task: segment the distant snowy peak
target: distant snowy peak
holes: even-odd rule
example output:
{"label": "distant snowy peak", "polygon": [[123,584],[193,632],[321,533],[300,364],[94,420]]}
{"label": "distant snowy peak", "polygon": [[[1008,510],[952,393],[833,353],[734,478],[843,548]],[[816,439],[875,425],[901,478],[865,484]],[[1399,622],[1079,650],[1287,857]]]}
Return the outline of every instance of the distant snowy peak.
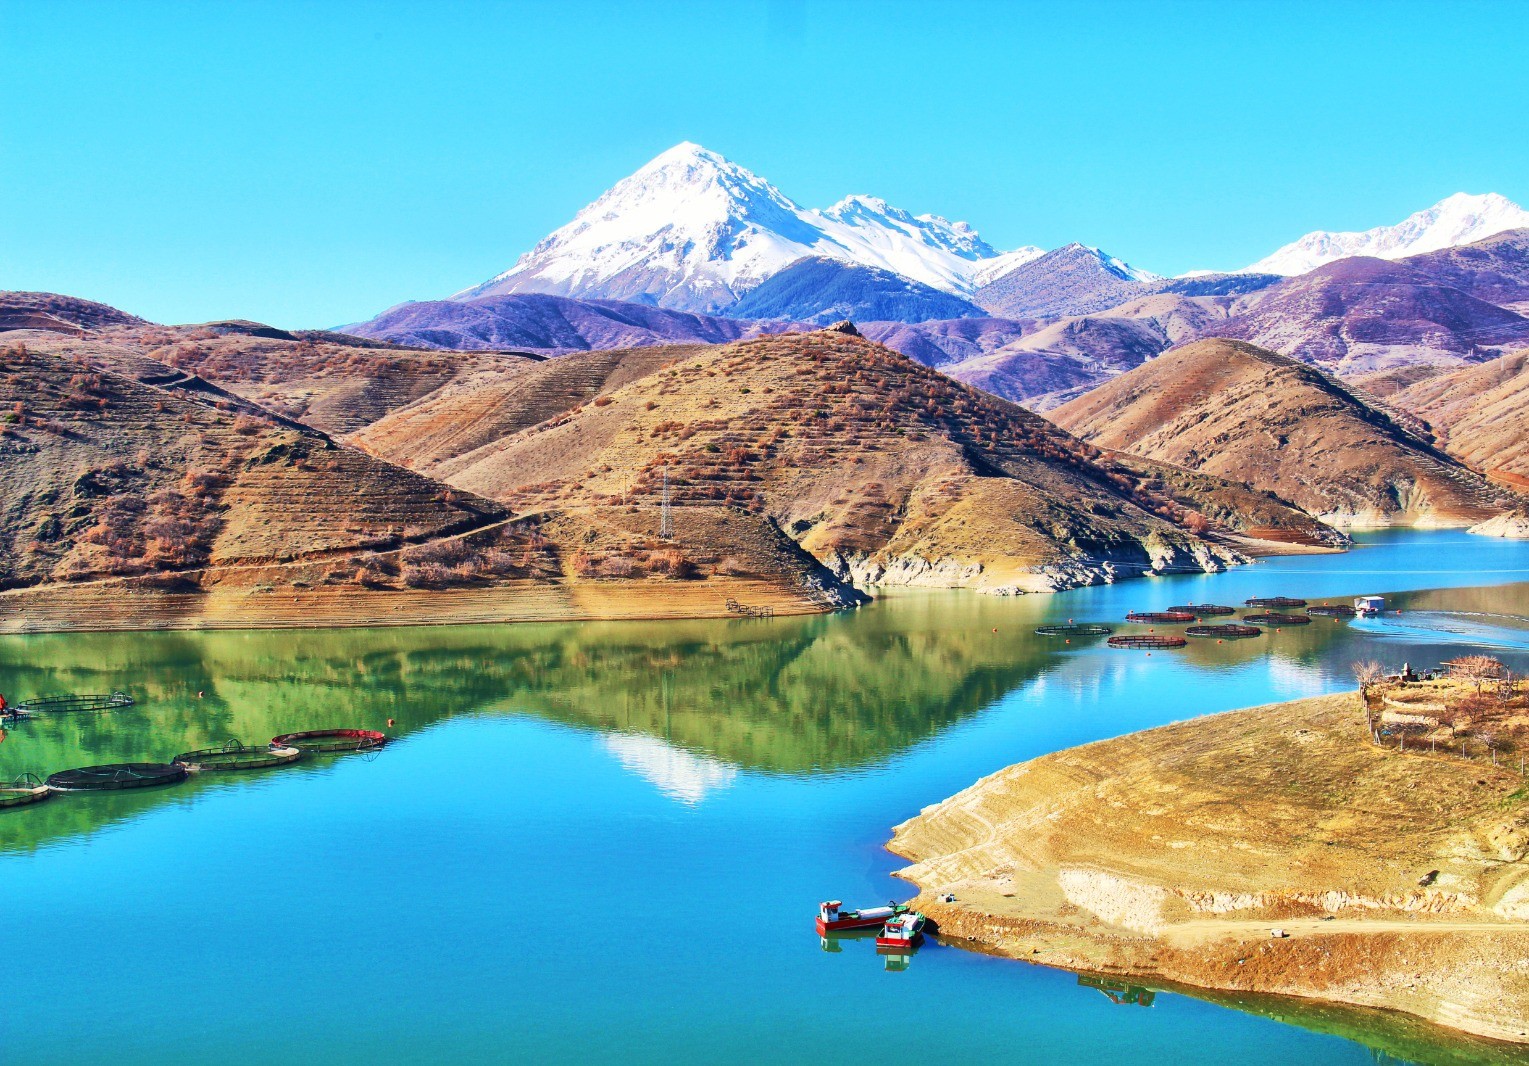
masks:
{"label": "distant snowy peak", "polygon": [[1357,256],[1367,256],[1391,260],[1475,242],[1507,230],[1529,226],[1529,212],[1496,192],[1482,195],[1457,193],[1393,226],[1384,226],[1361,232],[1313,232],[1244,269],[1242,273],[1303,274],[1332,261]]}
{"label": "distant snowy peak", "polygon": [[1077,244],[1066,246],[1078,249],[1092,255],[1103,269],[1124,280],[1140,282],[1155,282],[1165,280],[1162,276],[1135,267],[1114,256],[1093,247]]}
{"label": "distant snowy peak", "polygon": [[513,292],[536,292],[575,297],[625,300],[705,313],[725,309],[758,284],[805,256],[820,256],[893,271],[915,281],[955,294],[969,294],[976,286],[971,276],[978,265],[999,256],[969,225],[928,214],[916,216],[871,196],[850,196],[822,212],[803,208],[770,184],[714,152],[689,142],[672,147],[606,192],[520,258],[512,268],[453,297],[458,300]]}

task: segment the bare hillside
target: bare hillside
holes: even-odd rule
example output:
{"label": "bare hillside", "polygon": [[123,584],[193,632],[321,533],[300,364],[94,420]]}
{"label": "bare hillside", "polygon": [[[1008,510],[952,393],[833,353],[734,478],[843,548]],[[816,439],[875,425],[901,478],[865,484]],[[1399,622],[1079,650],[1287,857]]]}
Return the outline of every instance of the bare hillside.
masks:
{"label": "bare hillside", "polygon": [[1472,524],[1514,506],[1513,494],[1494,487],[1317,369],[1246,343],[1216,339],[1196,342],[1170,352],[1051,412],[1057,423],[1096,445],[1220,477],[1273,493],[1324,520],[1342,524]]}
{"label": "bare hillside", "polygon": [[[623,384],[546,421],[471,448],[479,410],[469,403],[424,404],[398,412],[358,437],[358,444],[525,512],[555,507],[602,525],[650,522],[666,474],[680,540],[696,513],[722,508],[734,528],[760,522],[779,529],[837,572],[861,581],[966,586],[997,591],[1047,589],[1154,570],[1215,568],[1236,557],[1175,525],[1193,522],[1189,507],[1109,464],[1107,458],[1025,410],[962,385],[858,336],[825,330],[705,348],[668,349],[655,365],[652,350],[620,357],[636,372]],[[559,372],[572,374],[594,354],[563,357]]]}

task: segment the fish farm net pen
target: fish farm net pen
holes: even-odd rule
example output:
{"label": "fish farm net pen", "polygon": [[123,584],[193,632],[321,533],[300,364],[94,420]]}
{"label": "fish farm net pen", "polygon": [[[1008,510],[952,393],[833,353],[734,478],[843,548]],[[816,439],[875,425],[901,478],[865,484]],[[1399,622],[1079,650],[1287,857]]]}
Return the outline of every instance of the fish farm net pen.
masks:
{"label": "fish farm net pen", "polygon": [[47,778],[46,785],[53,791],[113,791],[173,784],[185,781],[189,774],[185,767],[158,763],[123,763],[92,766],[56,772]]}
{"label": "fish farm net pen", "polygon": [[1188,627],[1185,631],[1186,635],[1196,637],[1236,638],[1248,638],[1262,635],[1264,630],[1251,626],[1232,624],[1221,624],[1217,625],[1198,625]]}
{"label": "fish farm net pen", "polygon": [[1302,599],[1278,596],[1265,598],[1253,598],[1245,601],[1245,607],[1262,608],[1295,608],[1307,606],[1307,601]]}
{"label": "fish farm net pen", "polygon": [[305,752],[366,752],[379,750],[389,739],[380,731],[348,728],[301,731],[280,735],[271,739],[272,748],[295,747]]}
{"label": "fish farm net pen", "polygon": [[1052,636],[1059,635],[1071,636],[1076,635],[1108,635],[1114,631],[1105,625],[1081,623],[1083,624],[1068,624],[1046,625],[1037,627],[1034,632],[1038,635]]}
{"label": "fish farm net pen", "polygon": [[25,805],[46,800],[52,792],[38,775],[31,773],[22,773],[8,786],[0,787],[0,809]]}
{"label": "fish farm net pen", "polygon": [[1343,605],[1319,605],[1307,608],[1307,615],[1323,617],[1355,617],[1357,613],[1354,607]]}
{"label": "fish farm net pen", "polygon": [[1131,612],[1125,616],[1128,622],[1158,624],[1181,624],[1194,622],[1197,618],[1193,613],[1170,611],[1168,612]]}
{"label": "fish farm net pen", "polygon": [[1198,605],[1176,605],[1168,608],[1169,613],[1185,613],[1201,617],[1230,615],[1235,613],[1236,608],[1229,606],[1213,604],[1200,604]]}
{"label": "fish farm net pen", "polygon": [[20,701],[5,712],[12,717],[26,717],[66,713],[101,713],[134,706],[135,699],[126,693],[115,692],[108,694],[57,694],[40,696]]}
{"label": "fish farm net pen", "polygon": [[299,760],[304,752],[295,747],[248,747],[236,738],[220,746],[177,754],[171,764],[182,766],[194,772],[258,769],[286,765]]}
{"label": "fish farm net pen", "polygon": [[1275,613],[1251,613],[1243,616],[1243,622],[1269,626],[1296,626],[1310,624],[1312,619],[1306,615],[1299,615]]}
{"label": "fish farm net pen", "polygon": [[1174,636],[1141,634],[1137,635],[1113,636],[1109,638],[1108,643],[1110,647],[1132,649],[1169,649],[1185,647],[1188,642],[1184,637]]}

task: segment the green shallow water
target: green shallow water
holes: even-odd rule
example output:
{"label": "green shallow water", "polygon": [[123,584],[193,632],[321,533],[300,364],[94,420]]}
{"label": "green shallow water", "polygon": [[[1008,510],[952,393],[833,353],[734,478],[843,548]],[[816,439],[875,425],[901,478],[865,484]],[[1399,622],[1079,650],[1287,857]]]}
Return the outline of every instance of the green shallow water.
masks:
{"label": "green shallow water", "polygon": [[[0,744],[0,778],[99,762],[159,759],[235,737],[251,743],[291,730],[339,725],[384,728],[400,739],[377,757],[327,756],[268,771],[201,776],[173,789],[74,796],[0,813],[0,912],[8,970],[0,1062],[216,1060],[220,1062],[880,1062],[910,1053],[945,1061],[1217,1063],[1516,1062],[1515,1049],[1455,1038],[1395,1016],[1270,1000],[1165,991],[1121,1006],[1071,975],[929,943],[899,970],[859,938],[823,947],[809,923],[819,898],[871,903],[910,894],[883,845],[893,824],[1006,764],[1052,750],[1203,713],[1351,687],[1347,664],[1360,657],[1427,665],[1479,646],[1529,670],[1529,546],[1446,533],[1372,536],[1350,555],[1268,561],[1224,575],[1184,577],[1007,600],[958,593],[892,594],[857,612],[809,619],[284,632],[0,636],[0,690],[13,700],[40,692],[129,690],[140,701],[131,711],[21,723]],[[1335,598],[1382,592],[1406,613],[1364,623],[1327,620],[1253,640],[1145,655],[1032,635],[1035,624],[1066,619],[1117,621],[1129,610],[1280,594]]]}

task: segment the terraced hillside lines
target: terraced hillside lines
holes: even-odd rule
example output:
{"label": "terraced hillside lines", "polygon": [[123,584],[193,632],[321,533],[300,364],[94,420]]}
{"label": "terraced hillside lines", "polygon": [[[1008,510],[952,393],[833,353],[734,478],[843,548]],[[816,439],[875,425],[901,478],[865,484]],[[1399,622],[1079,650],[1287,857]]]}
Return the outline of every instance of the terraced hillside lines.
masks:
{"label": "terraced hillside lines", "polygon": [[1442,448],[1472,467],[1519,490],[1529,490],[1529,348],[1479,365],[1420,380],[1392,395],[1390,403],[1425,420],[1431,426]]}
{"label": "terraced hillside lines", "polygon": [[[1017,589],[1048,588],[1158,567],[1215,568],[1234,558],[1145,510],[1161,508],[1176,517],[1171,501],[1136,491],[1093,463],[1098,453],[1030,412],[968,388],[859,337],[822,330],[717,347],[623,355],[644,361],[645,372],[579,408],[469,451],[391,451],[379,431],[363,435],[363,443],[455,485],[505,501],[517,510],[553,509],[628,525],[633,536],[652,535],[666,470],[679,541],[703,508],[733,516],[713,526],[686,550],[718,554],[717,538],[761,522],[780,530],[836,572],[862,580]],[[559,360],[567,373],[592,356],[574,355]]]}
{"label": "terraced hillside lines", "polygon": [[513,374],[463,375],[452,385],[395,412],[351,438],[361,448],[428,472],[445,456],[457,456],[492,443],[504,437],[554,419],[669,363],[703,349],[698,345],[594,352],[526,364]]}
{"label": "terraced hillside lines", "polygon": [[1097,445],[1237,482],[1273,495],[1333,524],[1423,524],[1470,525],[1514,506],[1515,498],[1408,432],[1384,412],[1370,406],[1344,386],[1312,367],[1243,342],[1207,339],[1176,349],[1051,412],[1057,423]]}
{"label": "terraced hillside lines", "polygon": [[369,340],[332,335],[323,340],[290,335],[253,324],[218,324],[200,327],[159,327],[113,331],[108,338],[123,347],[133,347],[155,360],[211,382],[272,411],[328,433],[347,434],[362,429],[398,409],[442,390],[457,380],[511,379],[537,362],[533,358],[490,352],[445,354],[432,351],[411,351]]}
{"label": "terraced hillside lines", "polygon": [[0,564],[10,586],[107,576],[194,572],[211,564],[331,554],[438,537],[505,517],[503,507],[304,433],[216,409],[64,357],[11,347],[0,368],[0,446],[7,460],[0,464]]}

